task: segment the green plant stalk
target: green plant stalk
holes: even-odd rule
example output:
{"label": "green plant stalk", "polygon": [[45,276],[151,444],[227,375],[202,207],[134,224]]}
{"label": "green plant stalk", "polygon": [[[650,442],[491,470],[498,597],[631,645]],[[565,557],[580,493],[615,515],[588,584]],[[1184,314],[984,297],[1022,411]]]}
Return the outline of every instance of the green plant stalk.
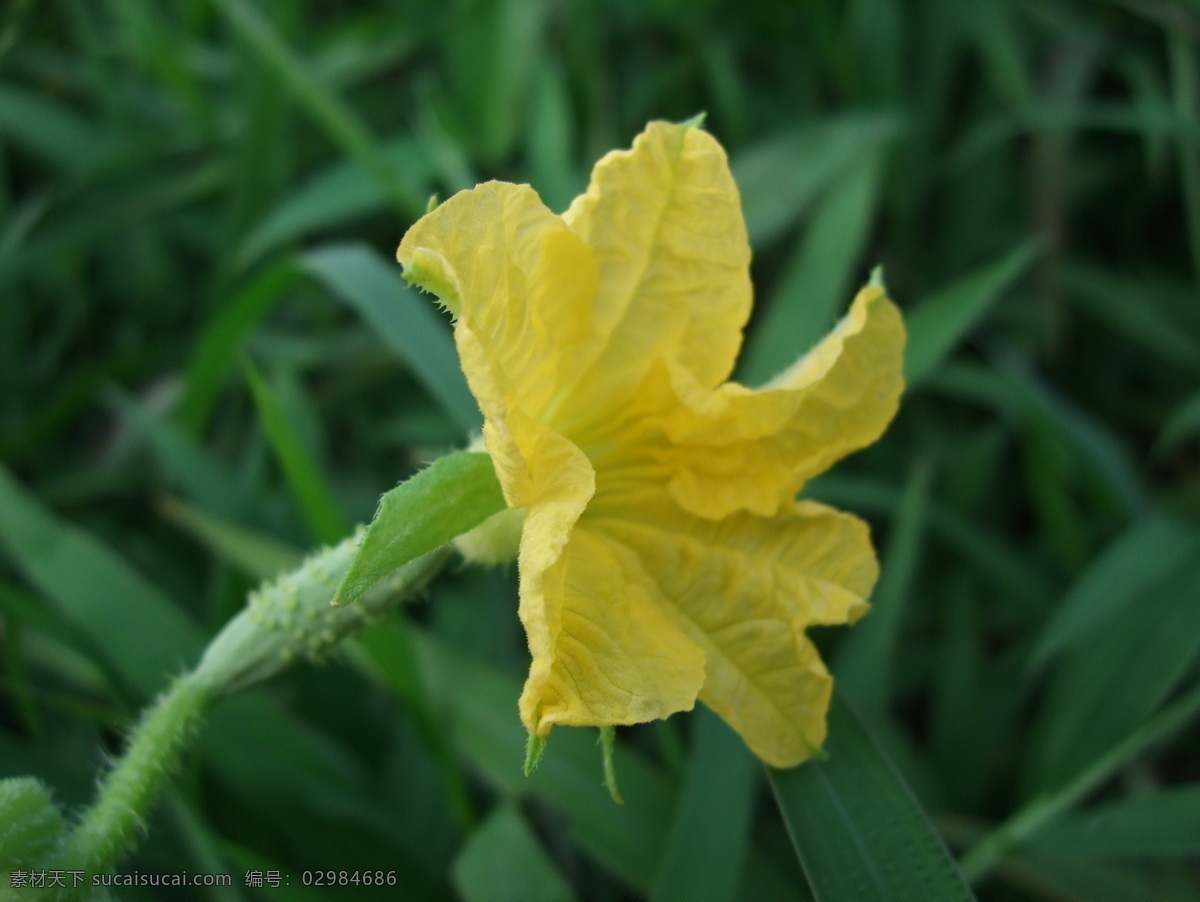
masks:
{"label": "green plant stalk", "polygon": [[184,749],[188,746],[207,710],[213,693],[189,674],[177,680],[144,714],[132,732],[126,752],[102,781],[97,799],[67,836],[55,857],[58,866],[93,873],[106,871],[133,847],[146,813],[158,796],[165,780],[173,771]]}
{"label": "green plant stalk", "polygon": [[446,546],[412,560],[372,587],[352,609],[333,608],[330,604],[335,589],[353,561],[364,531],[360,528],[353,536],[308,558],[301,566],[251,593],[246,607],[211,641],[195,670],[182,676],[147,710],[130,735],[126,751],[101,782],[98,796],[59,845],[46,867],[97,873],[109,871],[135,844],[147,814],[193,738],[211,705],[221,697],[267,680],[301,658],[318,659],[327,655],[347,636],[422,590],[450,557]]}
{"label": "green plant stalk", "polygon": [[961,860],[960,867],[968,882],[975,884],[998,866],[1009,853],[1079,802],[1142,751],[1187,725],[1200,711],[1200,684],[1112,748],[1065,786],[1056,792],[1035,798],[972,848]]}

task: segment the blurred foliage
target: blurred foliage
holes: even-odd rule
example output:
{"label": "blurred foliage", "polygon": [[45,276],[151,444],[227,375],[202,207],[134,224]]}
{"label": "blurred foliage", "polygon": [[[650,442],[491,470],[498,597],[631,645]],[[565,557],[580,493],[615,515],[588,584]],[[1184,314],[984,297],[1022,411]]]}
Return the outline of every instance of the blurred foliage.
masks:
{"label": "blurred foliage", "polygon": [[[0,458],[0,775],[40,778],[64,808],[87,802],[97,770],[137,711],[240,606],[253,582],[372,514],[379,495],[475,426],[443,320],[397,279],[390,253],[427,202],[491,177],[530,182],[559,211],[583,188],[591,163],[656,118],[682,120],[700,111],[730,153],[754,244],[757,305],[738,375],[759,383],[812,344],[878,263],[911,322],[910,392],[888,436],[805,491],[870,518],[885,565],[873,615],[851,632],[819,637],[847,694],[895,759],[985,899],[1200,900],[1200,291],[1200,4],[1193,0],[422,0],[303,4],[279,0],[13,0],[0,23]],[[683,880],[689,899],[804,899],[808,893],[759,769],[697,717],[621,731],[617,761],[626,807],[608,802],[591,737],[559,730],[534,778],[522,778],[516,685],[526,663],[511,572],[448,571],[407,617],[374,627],[334,663],[305,668],[219,707],[127,870],[235,873],[235,886],[177,898],[310,900],[326,892],[299,885],[302,870],[395,870],[408,899],[668,899]],[[239,876],[250,869],[291,873],[290,887],[245,889]],[[13,806],[43,804],[41,783],[13,784]]]}

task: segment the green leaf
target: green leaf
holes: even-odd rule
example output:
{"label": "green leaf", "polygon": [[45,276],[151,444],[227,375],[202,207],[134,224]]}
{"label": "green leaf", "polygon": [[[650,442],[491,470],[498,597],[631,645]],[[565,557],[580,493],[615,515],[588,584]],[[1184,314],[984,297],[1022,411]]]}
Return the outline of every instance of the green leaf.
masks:
{"label": "green leaf", "polygon": [[1200,367],[1200,341],[1190,335],[1180,319],[1169,316],[1159,298],[1164,292],[1155,291],[1152,284],[1095,266],[1073,265],[1065,269],[1064,281],[1072,297],[1081,308],[1103,323],[1124,341],[1136,344],[1162,362],[1195,373]]}
{"label": "green leaf", "polygon": [[872,596],[870,615],[845,637],[833,670],[840,688],[854,703],[868,721],[874,723],[884,715],[895,681],[892,670],[927,527],[927,518],[932,469],[927,460],[920,460],[913,466],[898,508],[881,568],[881,580]]}
{"label": "green leaf", "polygon": [[235,364],[247,336],[272,309],[295,282],[299,271],[291,261],[270,268],[239,292],[230,304],[218,315],[211,319],[200,338],[187,369],[178,408],[180,419],[189,430],[197,433],[205,423],[222,387]]}
{"label": "green leaf", "polygon": [[698,706],[692,717],[695,736],[693,751],[657,871],[651,902],[686,899],[690,902],[733,902],[737,897],[750,837],[750,818],[761,772],[759,764],[739,737],[706,707]]}
{"label": "green leaf", "polygon": [[335,592],[335,604],[350,605],[373,585],[410,560],[435,549],[476,526],[505,508],[505,501],[490,458],[486,453],[456,452],[440,459],[384,495],[350,568]]}
{"label": "green leaf", "polygon": [[203,643],[197,626],[159,589],[90,534],[62,522],[14,480],[5,468],[0,467],[0,543],[27,578],[60,606],[97,643],[111,665],[140,692],[149,696],[160,688],[165,676],[177,672],[196,658]]}
{"label": "green leaf", "polygon": [[470,837],[453,865],[454,884],[466,902],[570,902],[575,896],[532,830],[515,807],[503,802]]}
{"label": "green leaf", "polygon": [[303,443],[295,426],[290,420],[276,390],[264,380],[247,361],[245,370],[264,429],[282,467],[288,484],[297,500],[314,537],[326,544],[335,543],[350,532],[350,525],[315,462]]}
{"label": "green leaf", "polygon": [[[626,804],[614,805],[602,783],[600,763],[592,731],[564,728],[555,730],[541,764],[528,779],[521,772],[527,734],[514,709],[520,690],[520,681],[451,650],[425,634],[414,630],[416,651],[430,694],[439,706],[459,752],[487,782],[503,793],[517,797],[531,795],[560,812],[569,824],[573,840],[594,859],[631,886],[648,893],[653,884],[669,828],[674,799],[672,783],[627,745],[616,743],[615,760]],[[789,875],[757,848],[749,851],[737,898],[766,902],[798,902],[800,896]]]}
{"label": "green leaf", "polygon": [[862,158],[892,138],[899,127],[898,117],[887,113],[856,113],[827,119],[777,133],[759,144],[738,154],[732,161],[733,174],[738,185],[752,246],[761,249],[777,238],[794,222],[802,217],[824,190]]}
{"label": "green leaf", "polygon": [[352,108],[341,99],[332,88],[320,81],[303,59],[296,54],[257,6],[245,0],[215,0],[215,6],[234,30],[277,75],[286,87],[334,141],[340,145],[375,178],[400,209],[412,214],[421,210],[424,199],[411,193],[411,189],[397,175],[394,169],[380,153],[372,136]]}
{"label": "green leaf", "polygon": [[1096,558],[1067,594],[1042,632],[1029,658],[1029,670],[1038,670],[1057,654],[1080,643],[1123,612],[1164,575],[1200,552],[1200,529],[1169,514],[1156,513],[1147,516],[1130,527]]}
{"label": "green leaf", "polygon": [[116,148],[108,136],[64,105],[54,102],[46,91],[31,93],[9,84],[0,86],[0,130],[8,141],[22,145],[70,174],[78,175],[92,169]]}
{"label": "green leaf", "polygon": [[962,871],[972,882],[981,879],[1007,858],[1027,844],[1043,830],[1104,783],[1141,753],[1173,736],[1195,721],[1200,714],[1200,684],[1193,684],[1185,693],[1076,773],[1065,783],[1051,791],[1044,791],[1011,815],[998,827],[974,845],[962,859]]}
{"label": "green leaf", "polygon": [[11,777],[0,780],[0,871],[6,871],[14,867],[28,867],[33,865],[56,845],[65,828],[65,820],[53,801],[49,789],[40,781],[31,777]]}
{"label": "green leaf", "polygon": [[846,303],[854,270],[860,264],[862,251],[870,230],[879,194],[884,153],[880,149],[864,154],[828,189],[814,212],[765,311],[759,315],[738,371],[739,381],[754,386],[765,382],[797,359],[824,336],[836,320],[838,309]]}
{"label": "green leaf", "polygon": [[829,733],[825,748],[825,760],[812,760],[787,771],[768,769],[769,778],[794,845],[817,902],[859,902],[864,899],[903,902],[959,902],[973,898],[942,841],[899,773],[846,703],[836,692],[829,713]]}
{"label": "green leaf", "polygon": [[1138,589],[1120,614],[1108,621],[1105,627],[1065,658],[1054,676],[1027,755],[1027,776],[1041,789],[1060,785],[1083,766],[1146,720],[1185,676],[1200,651],[1200,560],[1194,553]]}
{"label": "green leaf", "polygon": [[403,359],[414,375],[464,431],[478,430],[482,419],[462,373],[452,339],[432,304],[404,284],[396,266],[382,260],[376,252],[362,245],[335,245],[310,252],[302,258],[302,264],[337,296],[359,312],[383,342]]}
{"label": "green leaf", "polygon": [[916,386],[931,374],[961,340],[975,327],[991,305],[1021,277],[1040,251],[1040,245],[1035,241],[1025,241],[1001,259],[980,269],[941,291],[906,314],[908,341],[905,356],[905,378],[910,387]]}
{"label": "green leaf", "polygon": [[490,163],[503,158],[515,143],[523,122],[529,81],[546,62],[544,34],[553,5],[543,0],[526,0],[514,3],[507,0],[471,0],[454,28],[446,31],[446,51],[449,79],[455,95],[452,109],[462,114],[458,131],[469,141],[476,156]]}
{"label": "green leaf", "polygon": [[296,548],[258,531],[247,528],[166,495],[160,500],[159,507],[164,517],[184,529],[218,556],[227,560],[251,578],[262,580],[272,579],[300,565],[304,555]]}
{"label": "green leaf", "polygon": [[153,456],[159,464],[167,482],[210,509],[226,516],[234,516],[246,503],[234,475],[194,439],[172,423],[149,411],[141,404],[116,389],[109,393],[110,404],[139,436],[145,439]]}
{"label": "green leaf", "polygon": [[[343,224],[386,208],[389,202],[388,194],[375,178],[357,162],[341,160],[312,175],[303,185],[281,200],[251,232],[242,245],[238,259],[244,267],[277,247],[320,230]],[[390,168],[410,183],[407,191],[415,197],[427,195],[432,189],[431,165],[420,144],[407,136],[389,142],[381,148],[380,155]],[[410,215],[418,215],[420,210],[412,210]]]}
{"label": "green leaf", "polygon": [[1200,782],[1164,788],[1154,793],[1107,803],[1075,814],[1046,829],[1035,841],[1039,849],[1056,854],[1094,857],[1107,856],[1127,858],[1186,858],[1200,855]]}

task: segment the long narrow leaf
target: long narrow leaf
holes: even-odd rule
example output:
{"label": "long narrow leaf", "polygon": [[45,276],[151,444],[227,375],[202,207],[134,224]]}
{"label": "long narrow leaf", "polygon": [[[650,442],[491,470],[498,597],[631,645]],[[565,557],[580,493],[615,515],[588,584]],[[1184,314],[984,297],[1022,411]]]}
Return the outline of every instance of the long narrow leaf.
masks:
{"label": "long narrow leaf", "polygon": [[908,313],[906,319],[908,334],[905,374],[907,383],[912,387],[924,380],[948,355],[978,322],[986,311],[1025,271],[1037,255],[1038,243],[1026,241],[1000,259],[984,267],[943,290]]}
{"label": "long narrow leaf", "polygon": [[532,830],[515,807],[505,804],[500,806],[471,837],[454,863],[454,881],[465,902],[571,902],[575,896]]}
{"label": "long narrow leaf", "polygon": [[244,0],[215,0],[215,5],[233,28],[278,76],[334,141],[340,145],[376,178],[401,209],[412,213],[419,210],[423,202],[397,176],[394,170],[382,156],[367,128],[350,107],[328,86],[321,82],[306,64],[284,40],[272,24],[255,5]]}
{"label": "long narrow leaf", "polygon": [[1071,590],[1041,634],[1029,660],[1029,669],[1040,669],[1057,653],[1086,639],[1107,622],[1120,614],[1144,591],[1176,566],[1200,552],[1200,529],[1171,515],[1158,513],[1150,515],[1133,525],[1096,559]]}
{"label": "long narrow leaf", "polygon": [[38,588],[57,603],[96,642],[112,666],[138,690],[148,696],[160,689],[166,676],[177,673],[194,660],[203,644],[198,627],[158,588],[90,534],[61,521],[0,466],[0,541],[13,561]]}
{"label": "long narrow leaf", "polygon": [[860,256],[867,238],[878,198],[883,154],[878,150],[864,155],[826,194],[821,200],[770,303],[756,325],[743,360],[739,363],[739,379],[748,385],[762,384],[791,363],[819,340],[836,321],[838,308],[847,302],[854,268],[861,264]]}
{"label": "long narrow leaf", "polygon": [[829,736],[825,745],[826,760],[811,760],[789,771],[767,770],[777,801],[817,902],[860,902],[866,898],[880,902],[960,902],[973,898],[941,839],[898,772],[846,703],[836,693],[829,714]]}
{"label": "long narrow leaf", "polygon": [[246,374],[267,436],[279,460],[290,488],[295,496],[315,538],[330,545],[349,533],[350,525],[314,461],[302,442],[274,389],[251,365],[246,364]]}
{"label": "long narrow leaf", "polygon": [[691,762],[673,819],[651,897],[652,902],[686,899],[690,902],[732,902],[736,899],[747,848],[752,804],[761,771],[745,744],[708,708],[699,708],[694,716],[696,736]]}
{"label": "long narrow leaf", "polygon": [[397,267],[386,262],[370,248],[360,245],[336,245],[305,254],[303,265],[338,297],[357,310],[383,341],[407,363],[414,375],[464,431],[478,430],[481,420],[478,408],[459,367],[453,342],[430,303],[406,286],[399,275]]}

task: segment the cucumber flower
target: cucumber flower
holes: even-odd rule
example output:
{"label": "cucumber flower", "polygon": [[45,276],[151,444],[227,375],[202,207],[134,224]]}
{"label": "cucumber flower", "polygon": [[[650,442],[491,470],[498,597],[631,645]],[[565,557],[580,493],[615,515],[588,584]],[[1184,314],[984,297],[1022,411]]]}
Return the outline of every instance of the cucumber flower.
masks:
{"label": "cucumber flower", "polygon": [[454,333],[463,371],[485,418],[483,436],[510,511],[524,511],[519,545],[520,615],[533,659],[518,708],[530,736],[543,740],[555,724],[608,727],[649,721],[693,708],[697,697],[722,716],[762,760],[778,768],[796,765],[822,745],[832,681],[805,629],[854,621],[863,615],[879,569],[864,522],[796,495],[806,480],[879,437],[896,411],[902,387],[903,325],[898,311],[878,287],[863,289],[830,335],[759,390],[728,382],[751,308],[750,251],[738,194],[722,147],[700,127],[653,122],[628,150],[609,153],[595,167],[588,190],[559,217],[527,186],[493,181],[460,193],[419,220],[405,235],[397,254],[407,280],[437,295],[455,317]]}

